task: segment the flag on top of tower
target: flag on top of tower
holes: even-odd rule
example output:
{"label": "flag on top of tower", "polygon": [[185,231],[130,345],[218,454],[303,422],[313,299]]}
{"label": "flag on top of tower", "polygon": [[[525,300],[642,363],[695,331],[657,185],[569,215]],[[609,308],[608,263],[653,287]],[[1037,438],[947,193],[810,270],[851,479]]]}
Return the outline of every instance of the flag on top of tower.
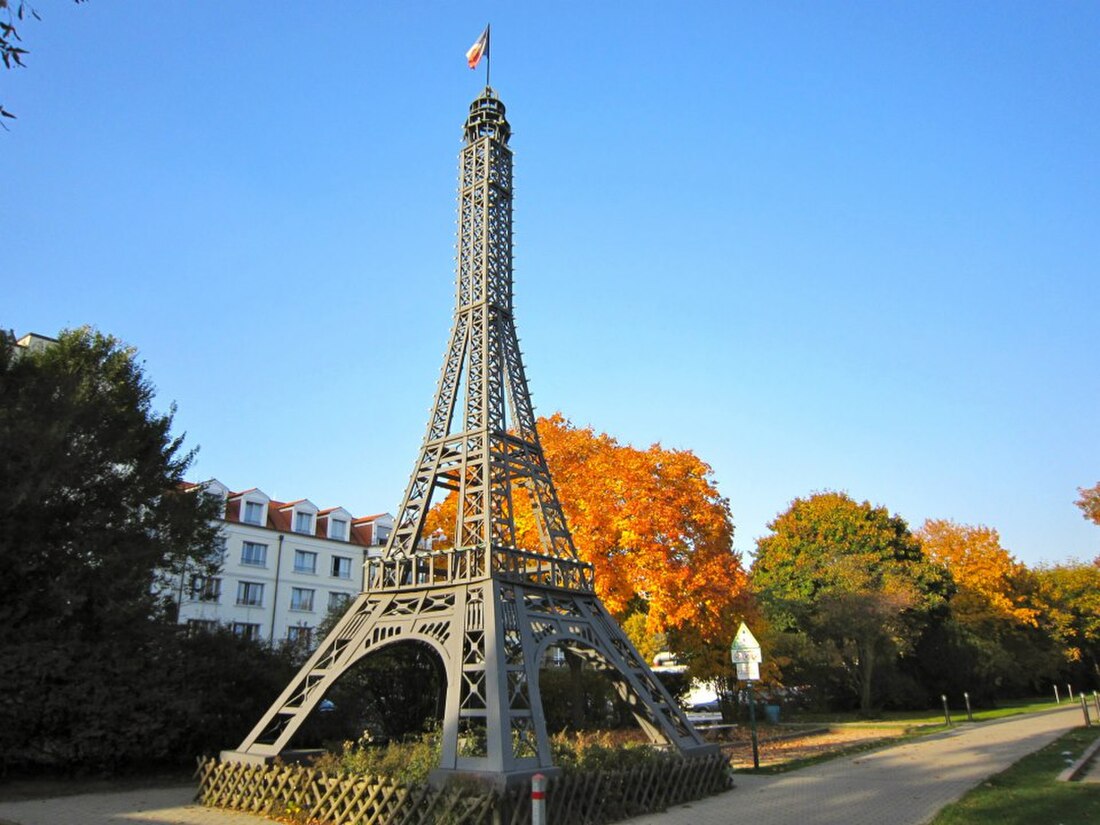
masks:
{"label": "flag on top of tower", "polygon": [[475,69],[482,58],[488,52],[489,44],[489,26],[487,25],[485,29],[479,37],[466,53],[466,57],[468,64],[471,69]]}

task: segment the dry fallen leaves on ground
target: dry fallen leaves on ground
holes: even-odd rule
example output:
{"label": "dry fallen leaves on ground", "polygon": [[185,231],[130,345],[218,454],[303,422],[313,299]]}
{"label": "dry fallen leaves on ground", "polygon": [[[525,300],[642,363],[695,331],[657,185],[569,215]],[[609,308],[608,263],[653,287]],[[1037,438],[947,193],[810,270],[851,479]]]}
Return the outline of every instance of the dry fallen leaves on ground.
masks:
{"label": "dry fallen leaves on ground", "polygon": [[[809,730],[801,734],[797,731],[785,731],[781,728],[761,730],[758,734],[760,763],[761,767],[772,767],[804,759],[817,757],[856,746],[881,741],[885,743],[904,734],[904,728],[877,727],[873,728],[837,728]],[[735,769],[752,768],[751,736],[747,726],[740,726],[722,739],[723,750],[730,758],[731,764]]]}

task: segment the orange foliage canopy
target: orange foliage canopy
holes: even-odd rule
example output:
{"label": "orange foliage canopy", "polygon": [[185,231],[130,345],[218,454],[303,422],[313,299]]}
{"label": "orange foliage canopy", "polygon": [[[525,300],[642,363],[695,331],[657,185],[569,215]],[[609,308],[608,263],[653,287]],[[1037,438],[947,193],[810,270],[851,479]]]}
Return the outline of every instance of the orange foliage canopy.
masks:
{"label": "orange foliage canopy", "polygon": [[[559,413],[537,421],[541,444],[579,556],[594,566],[597,592],[609,611],[621,617],[638,609],[638,600],[644,601],[649,633],[688,628],[705,639],[723,639],[729,635],[730,612],[747,584],[739,556],[732,549],[733,526],[728,501],[720,496],[711,478],[711,468],[690,451],[669,450],[655,444],[644,451],[620,444],[611,436],[573,425]],[[516,490],[514,499],[517,543],[523,549],[539,550],[538,525],[526,494]],[[441,529],[449,538],[455,531],[455,499],[453,494],[428,513],[425,534]]]}
{"label": "orange foliage canopy", "polygon": [[1080,497],[1075,503],[1082,511],[1085,518],[1094,522],[1095,524],[1100,525],[1100,481],[1096,485],[1090,488],[1078,488]]}
{"label": "orange foliage canopy", "polygon": [[948,520],[927,520],[918,532],[917,536],[930,560],[943,566],[949,571],[958,587],[958,593],[952,603],[957,612],[962,611],[971,620],[982,618],[1001,618],[1032,626],[1036,625],[1037,611],[1027,606],[1027,569],[1001,546],[998,531],[984,526],[960,525]]}

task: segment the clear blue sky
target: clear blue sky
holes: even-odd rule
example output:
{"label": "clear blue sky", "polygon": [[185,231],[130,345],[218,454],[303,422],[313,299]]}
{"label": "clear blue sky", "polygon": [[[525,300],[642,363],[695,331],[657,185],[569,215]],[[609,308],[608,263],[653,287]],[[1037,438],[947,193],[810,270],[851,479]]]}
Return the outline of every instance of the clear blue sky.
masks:
{"label": "clear blue sky", "polygon": [[1100,349],[1100,4],[1083,2],[685,3],[145,2],[34,0],[43,20],[23,22],[28,68],[0,74],[0,103],[20,116],[0,138],[5,213],[0,234],[0,326],[46,334],[88,322],[139,347],[163,408],[178,402],[177,424],[201,450],[193,476],[363,514],[397,509],[422,437],[451,322],[457,157],[466,107],[485,81],[462,58],[488,19],[494,24],[493,80],[514,128],[517,323],[536,406],[630,442],[691,449],[709,463],[736,516],[736,547],[747,555],[792,498],[831,488],[886,506],[917,527],[929,516],[990,525],[1025,563],[1097,556],[1100,534],[1073,505],[1077,487],[1100,481],[1098,353]]}

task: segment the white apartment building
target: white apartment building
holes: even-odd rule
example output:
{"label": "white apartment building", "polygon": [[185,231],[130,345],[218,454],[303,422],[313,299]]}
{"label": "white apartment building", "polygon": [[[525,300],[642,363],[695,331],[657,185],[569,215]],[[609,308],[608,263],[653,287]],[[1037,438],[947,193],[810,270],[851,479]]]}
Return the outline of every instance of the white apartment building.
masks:
{"label": "white apartment building", "polygon": [[222,501],[220,525],[223,559],[218,575],[210,578],[184,572],[176,586],[175,597],[179,605],[179,622],[193,626],[225,624],[241,635],[273,643],[286,640],[315,645],[314,631],[332,608],[343,608],[363,590],[364,560],[379,555],[394,526],[393,515],[386,513],[357,518],[341,507],[322,509],[307,499],[289,502],[276,501],[259,489],[233,492],[216,478],[187,488]]}
{"label": "white apartment building", "polygon": [[16,355],[22,352],[33,353],[38,353],[57,343],[57,339],[52,338],[35,333],[28,333],[19,338],[14,340],[16,348]]}

